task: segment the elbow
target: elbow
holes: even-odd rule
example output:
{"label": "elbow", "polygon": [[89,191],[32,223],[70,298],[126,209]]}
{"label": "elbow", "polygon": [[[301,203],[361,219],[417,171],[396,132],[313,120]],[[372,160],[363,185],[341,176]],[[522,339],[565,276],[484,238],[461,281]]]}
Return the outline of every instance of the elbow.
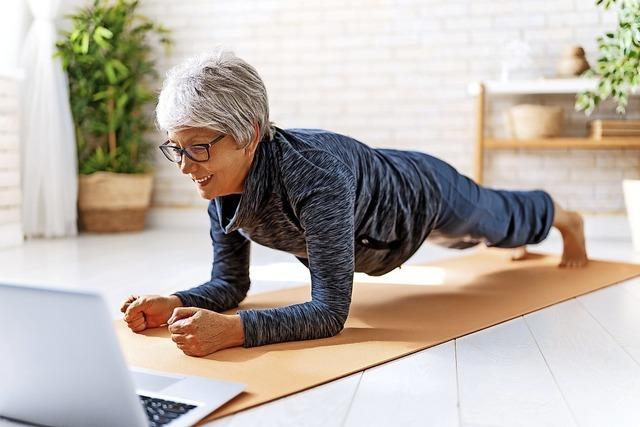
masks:
{"label": "elbow", "polygon": [[326,337],[332,337],[338,335],[344,328],[346,321],[348,313],[346,312],[329,311],[326,315],[326,328],[325,333]]}
{"label": "elbow", "polygon": [[217,295],[219,295],[224,302],[225,309],[228,309],[236,307],[246,298],[250,285],[250,280],[245,280],[235,282],[224,280],[213,281],[212,292]]}
{"label": "elbow", "polygon": [[234,288],[234,292],[232,294],[232,298],[234,305],[234,307],[237,307],[246,297],[248,293],[249,288],[249,284],[245,285],[247,286],[242,286],[240,289]]}
{"label": "elbow", "polygon": [[332,337],[338,335],[344,328],[344,322],[340,323],[339,322],[334,325],[331,326],[328,332],[328,337]]}

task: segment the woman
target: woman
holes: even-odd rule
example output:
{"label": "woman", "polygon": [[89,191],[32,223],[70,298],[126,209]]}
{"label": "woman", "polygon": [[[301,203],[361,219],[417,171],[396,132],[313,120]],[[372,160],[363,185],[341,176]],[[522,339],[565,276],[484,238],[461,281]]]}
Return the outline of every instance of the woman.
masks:
{"label": "woman", "polygon": [[[135,332],[167,324],[177,346],[188,355],[202,356],[227,347],[242,345],[248,347],[286,341],[329,337],[341,332],[349,311],[354,270],[378,276],[397,268],[419,248],[428,235],[455,247],[470,247],[482,241],[489,246],[515,248],[543,241],[553,225],[561,232],[565,244],[560,267],[582,267],[587,261],[581,216],[558,207],[545,191],[498,191],[479,186],[442,161],[421,152],[373,149],[349,137],[318,129],[278,129],[269,120],[268,98],[264,85],[254,68],[230,52],[218,51],[212,54],[193,58],[169,71],[156,110],[158,124],[169,136],[161,148],[163,154],[193,180],[203,198],[210,200],[208,210],[214,255],[211,279],[203,285],[168,296],[130,296],[121,307],[129,327]],[[312,301],[274,309],[240,311],[235,316],[218,313],[236,307],[245,297],[250,286],[249,271],[250,241],[291,253],[311,270]]]}

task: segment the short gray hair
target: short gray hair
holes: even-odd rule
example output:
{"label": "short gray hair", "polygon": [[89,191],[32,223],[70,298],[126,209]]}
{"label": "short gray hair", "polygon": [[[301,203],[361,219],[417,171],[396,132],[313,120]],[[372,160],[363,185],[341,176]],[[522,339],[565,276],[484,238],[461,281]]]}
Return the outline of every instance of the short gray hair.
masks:
{"label": "short gray hair", "polygon": [[258,123],[260,139],[266,137],[271,140],[275,131],[273,123],[269,121],[269,109],[267,93],[263,82],[255,69],[245,61],[237,57],[233,52],[216,48],[214,51],[189,58],[168,71],[156,107],[156,119],[158,127],[165,131],[174,131],[189,127],[200,127],[207,128],[231,135],[241,147],[246,147],[255,137],[254,123]]}

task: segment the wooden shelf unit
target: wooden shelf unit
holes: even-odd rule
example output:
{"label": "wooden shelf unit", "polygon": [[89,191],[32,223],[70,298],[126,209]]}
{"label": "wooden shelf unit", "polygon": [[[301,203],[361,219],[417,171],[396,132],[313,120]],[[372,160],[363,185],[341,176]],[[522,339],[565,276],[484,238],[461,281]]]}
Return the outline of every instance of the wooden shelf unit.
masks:
{"label": "wooden shelf unit", "polygon": [[573,94],[586,90],[594,88],[598,82],[593,79],[574,78],[570,79],[540,79],[525,81],[502,82],[494,81],[471,83],[468,88],[468,92],[476,97],[476,143],[474,159],[474,178],[479,184],[483,183],[485,150],[518,149],[640,149],[640,137],[610,137],[599,139],[595,139],[587,137],[560,137],[522,140],[514,139],[499,139],[487,137],[485,133],[485,119],[486,99],[489,94],[504,95],[535,94]]}
{"label": "wooden shelf unit", "polygon": [[516,149],[520,148],[535,149],[567,149],[571,148],[578,149],[609,149],[640,148],[640,138],[636,137],[609,137],[601,139],[597,139],[574,137],[559,137],[555,138],[531,139],[524,140],[508,139],[498,139],[486,138],[484,141],[484,148],[497,150],[500,149]]}

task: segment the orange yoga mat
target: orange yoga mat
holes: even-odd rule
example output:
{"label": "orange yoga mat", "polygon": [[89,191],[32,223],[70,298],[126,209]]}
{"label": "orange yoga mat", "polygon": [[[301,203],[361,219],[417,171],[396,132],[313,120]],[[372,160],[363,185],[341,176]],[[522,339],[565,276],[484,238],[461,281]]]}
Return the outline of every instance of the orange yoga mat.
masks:
{"label": "orange yoga mat", "polygon": [[[123,321],[117,321],[116,326],[127,360],[132,365],[156,370],[230,380],[247,384],[246,391],[210,415],[206,421],[230,414],[304,390],[508,320],[559,302],[640,275],[640,265],[592,260],[585,269],[558,269],[558,258],[532,254],[525,260],[514,262],[507,260],[504,252],[497,253],[487,250],[421,267],[408,266],[396,271],[400,279],[420,282],[425,285],[355,283],[350,314],[344,330],[334,338],[277,344],[248,349],[242,348],[227,349],[204,358],[186,357],[169,339],[166,328],[159,328],[136,334],[128,330]],[[255,295],[247,298],[240,308],[277,307],[310,300],[310,290],[308,286]]]}

